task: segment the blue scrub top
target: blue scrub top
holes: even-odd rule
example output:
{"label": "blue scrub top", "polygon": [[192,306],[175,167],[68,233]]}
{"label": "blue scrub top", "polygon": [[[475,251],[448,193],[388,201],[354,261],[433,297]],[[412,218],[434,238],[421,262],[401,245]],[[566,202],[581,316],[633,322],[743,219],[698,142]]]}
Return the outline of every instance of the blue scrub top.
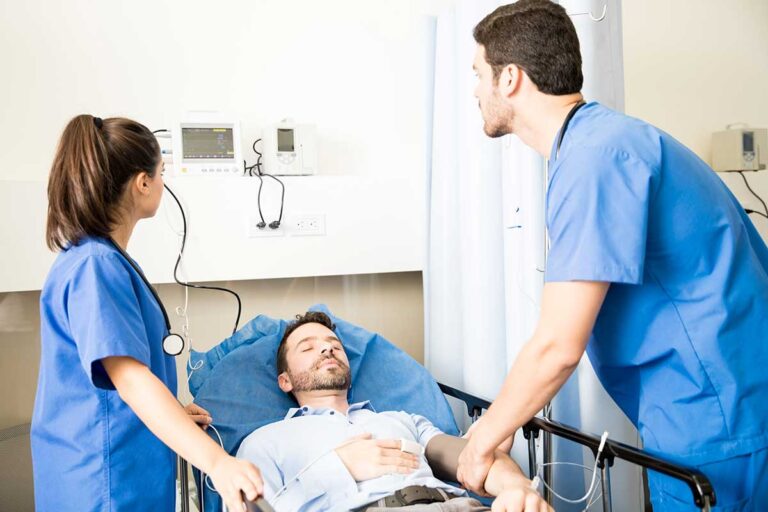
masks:
{"label": "blue scrub top", "polygon": [[167,330],[162,313],[146,284],[109,242],[98,238],[88,238],[59,254],[48,276],[41,294],[41,365],[31,431],[36,510],[79,511],[97,511],[144,510],[173,511],[175,506],[175,457],[172,451],[153,435],[119,396],[99,360],[112,356],[129,356],[146,365],[176,395],[176,371],[174,359],[162,351],[162,340]]}
{"label": "blue scrub top", "polygon": [[587,351],[596,372],[605,388],[639,430],[646,449],[689,465],[726,459],[768,446],[768,249],[737,200],[710,167],[680,143],[657,128],[592,102],[578,110],[567,130],[557,160],[553,146],[547,202],[547,221],[551,244],[546,273],[547,282],[586,280],[612,283],[598,317]]}

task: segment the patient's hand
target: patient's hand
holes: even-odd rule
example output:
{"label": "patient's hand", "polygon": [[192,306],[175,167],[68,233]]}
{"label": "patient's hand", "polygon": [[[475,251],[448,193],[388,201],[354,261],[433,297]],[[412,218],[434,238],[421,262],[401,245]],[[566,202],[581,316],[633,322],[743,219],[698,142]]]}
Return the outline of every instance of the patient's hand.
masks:
{"label": "patient's hand", "polygon": [[491,508],[492,512],[555,512],[536,491],[526,486],[520,486],[504,490],[494,501]]}
{"label": "patient's hand", "polygon": [[353,437],[335,450],[351,475],[358,482],[375,478],[392,473],[409,474],[418,468],[420,463],[418,457],[400,450],[400,441],[392,439],[372,439],[370,432]]}
{"label": "patient's hand", "polygon": [[532,482],[524,476],[515,462],[507,454],[496,450],[494,463],[485,483],[486,490],[497,497],[492,505],[492,512],[554,512],[532,486]]}

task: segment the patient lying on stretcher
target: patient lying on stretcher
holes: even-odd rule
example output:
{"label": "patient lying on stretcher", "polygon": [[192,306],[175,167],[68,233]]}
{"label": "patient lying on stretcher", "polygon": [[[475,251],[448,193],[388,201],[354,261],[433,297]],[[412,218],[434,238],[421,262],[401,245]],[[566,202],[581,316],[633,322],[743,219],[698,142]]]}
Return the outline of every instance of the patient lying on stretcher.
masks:
{"label": "patient lying on stretcher", "polygon": [[[363,510],[373,512],[395,507],[408,507],[402,510],[424,510],[452,512],[492,510],[439,478],[454,482],[458,456],[465,443],[462,439],[443,434],[424,417],[400,411],[374,411],[369,402],[348,404],[347,394],[351,381],[349,364],[343,345],[333,332],[333,323],[323,312],[309,312],[289,325],[278,349],[277,362],[278,384],[284,392],[293,394],[300,407],[289,410],[284,420],[262,427],[244,439],[236,456],[252,461],[260,468],[265,485],[265,497],[277,511]],[[518,467],[505,453],[499,451],[485,483],[485,491],[496,498],[492,511],[539,512],[551,510],[531,486]]]}

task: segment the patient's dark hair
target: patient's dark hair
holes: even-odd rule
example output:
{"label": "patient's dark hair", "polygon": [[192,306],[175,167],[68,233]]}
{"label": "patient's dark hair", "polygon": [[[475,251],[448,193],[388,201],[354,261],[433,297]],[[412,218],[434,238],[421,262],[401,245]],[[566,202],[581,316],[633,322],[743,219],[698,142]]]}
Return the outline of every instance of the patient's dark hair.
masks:
{"label": "patient's dark hair", "polygon": [[521,68],[542,93],[553,95],[563,95],[580,92],[583,83],[582,64],[579,41],[573,24],[564,8],[549,0],[520,0],[512,4],[500,6],[478,23],[473,32],[474,40],[485,48],[485,59],[492,68],[495,82],[505,67],[513,63]]}
{"label": "patient's dark hair", "polygon": [[289,323],[282,338],[278,349],[276,365],[278,376],[287,370],[287,361],[286,357],[287,347],[287,340],[294,331],[301,326],[310,323],[315,323],[320,324],[334,331],[336,327],[328,316],[324,312],[309,311],[302,315],[296,315],[296,319]]}

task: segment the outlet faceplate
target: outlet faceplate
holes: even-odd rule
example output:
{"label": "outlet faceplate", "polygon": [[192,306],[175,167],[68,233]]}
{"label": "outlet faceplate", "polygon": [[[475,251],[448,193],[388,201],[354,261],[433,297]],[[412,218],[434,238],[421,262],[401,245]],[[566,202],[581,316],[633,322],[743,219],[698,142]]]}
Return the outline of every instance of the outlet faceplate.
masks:
{"label": "outlet faceplate", "polygon": [[322,236],[326,234],[325,223],[325,214],[301,214],[290,217],[289,224],[289,229],[292,236]]}

